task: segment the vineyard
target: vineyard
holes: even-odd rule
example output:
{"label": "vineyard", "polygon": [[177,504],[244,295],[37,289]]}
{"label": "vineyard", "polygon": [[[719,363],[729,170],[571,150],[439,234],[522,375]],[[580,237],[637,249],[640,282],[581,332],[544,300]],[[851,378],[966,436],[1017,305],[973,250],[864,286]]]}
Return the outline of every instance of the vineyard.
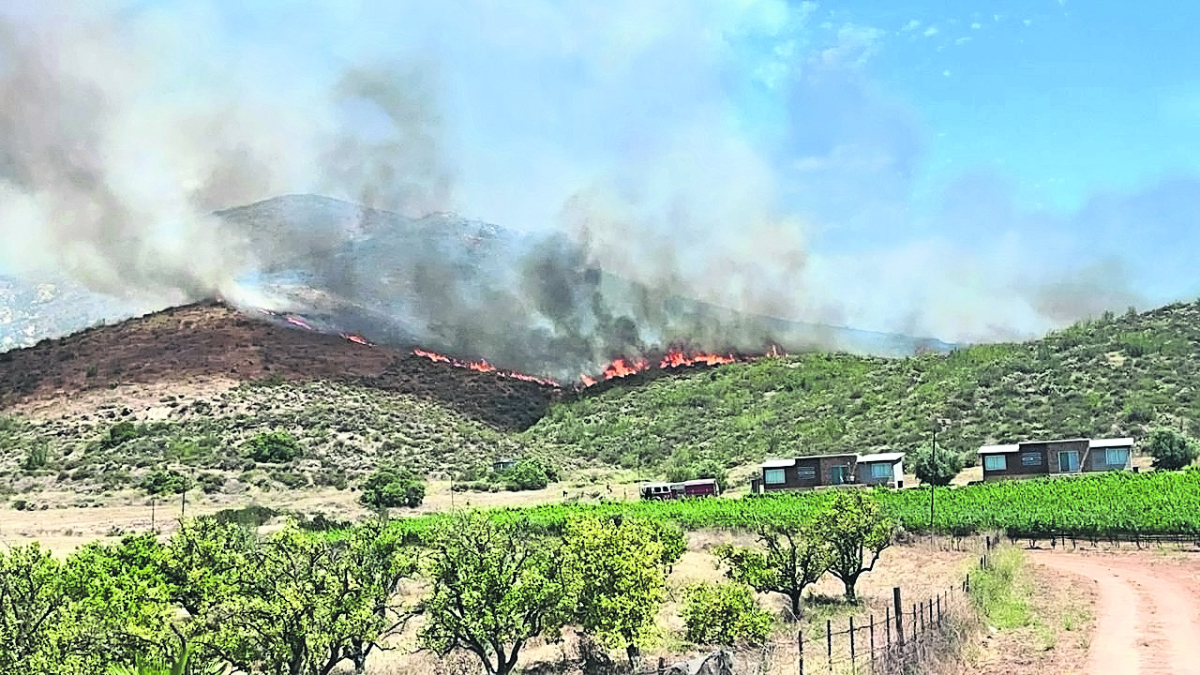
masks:
{"label": "vineyard", "polygon": [[[1200,468],[1177,472],[1159,472],[1144,474],[1117,472],[1076,477],[1005,481],[953,488],[938,488],[933,497],[933,527],[936,532],[960,536],[990,530],[1002,530],[1018,538],[1047,538],[1057,533],[1082,539],[1158,535],[1200,535]],[[547,506],[493,510],[493,517],[500,520],[527,520],[533,525],[556,531],[571,515],[580,513],[613,514],[674,521],[689,531],[704,528],[751,529],[762,523],[786,524],[805,521],[832,498],[833,491],[783,493],[737,499],[707,499]],[[894,521],[910,532],[930,531],[930,491],[921,489],[894,490],[880,489],[871,492]]]}

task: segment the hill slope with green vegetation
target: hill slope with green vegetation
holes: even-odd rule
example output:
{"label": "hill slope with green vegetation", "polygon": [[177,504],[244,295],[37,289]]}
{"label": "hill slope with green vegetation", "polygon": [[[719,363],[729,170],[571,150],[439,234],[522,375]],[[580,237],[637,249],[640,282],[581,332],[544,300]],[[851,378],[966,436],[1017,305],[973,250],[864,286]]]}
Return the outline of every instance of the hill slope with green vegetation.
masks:
{"label": "hill slope with green vegetation", "polygon": [[1200,420],[1200,302],[1083,322],[1034,342],[973,346],[947,354],[888,359],[817,353],[764,359],[656,381],[634,389],[618,386],[596,396],[558,404],[524,436],[553,452],[626,467],[656,467],[682,453],[692,461],[706,457],[731,466],[775,456],[872,451],[887,448],[908,452],[929,443],[936,419],[948,420],[938,433],[938,444],[970,453],[983,444],[1045,438],[1127,435],[1139,438],[1155,425],[1181,426],[1194,435]]}
{"label": "hill slope with green vegetation", "polygon": [[[937,442],[971,456],[980,444],[1038,438],[1125,435],[1140,438],[1158,425],[1200,431],[1200,397],[1197,392],[1200,344],[1200,302],[1088,321],[1030,343],[974,346],[948,354],[889,359],[814,353],[779,357],[624,382],[542,403],[547,413],[524,431],[489,423],[487,415],[468,414],[447,403],[456,391],[488,401],[482,388],[514,385],[475,376],[470,382],[447,379],[438,396],[423,396],[414,384],[402,390],[357,378],[270,376],[206,392],[142,388],[141,406],[116,404],[125,385],[98,389],[90,409],[68,396],[58,409],[50,399],[36,416],[13,410],[0,419],[0,489],[24,490],[54,487],[100,491],[158,483],[147,477],[176,468],[213,490],[280,489],[315,485],[354,486],[379,464],[394,463],[426,474],[475,481],[501,456],[546,458],[566,471],[588,467],[631,469],[645,479],[708,460],[729,468],[754,463],[765,457],[891,449],[911,452],[929,441],[935,419],[946,419]],[[246,443],[258,435],[279,431],[294,437],[297,451],[283,461],[263,462],[253,459]],[[449,376],[428,364],[405,374],[405,383]],[[0,370],[22,358],[19,351],[0,365]],[[72,363],[48,355],[46,363]],[[193,327],[187,340],[201,341]],[[255,338],[268,345],[270,334]]]}

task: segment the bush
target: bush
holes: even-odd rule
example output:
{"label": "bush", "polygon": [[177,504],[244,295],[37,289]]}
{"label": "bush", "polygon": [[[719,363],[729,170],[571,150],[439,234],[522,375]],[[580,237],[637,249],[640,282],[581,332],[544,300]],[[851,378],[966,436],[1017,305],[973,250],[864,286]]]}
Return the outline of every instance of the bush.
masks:
{"label": "bush", "polygon": [[187,477],[175,470],[159,470],[149,473],[140,481],[139,486],[149,494],[154,495],[164,494],[168,495],[186,492],[191,486],[191,481]]}
{"label": "bush", "polygon": [[141,435],[138,427],[131,422],[127,421],[123,421],[116,424],[109,428],[107,436],[102,442],[102,446],[106,449],[111,449],[117,447],[126,442],[137,438]]}
{"label": "bush", "polygon": [[930,446],[924,446],[914,453],[913,462],[913,472],[923,485],[946,486],[956,477],[963,467],[963,459],[962,455],[942,446],[935,449]]}
{"label": "bush", "polygon": [[223,524],[233,523],[246,527],[260,527],[279,513],[272,508],[255,504],[238,509],[223,509],[212,516],[216,522]]}
{"label": "bush", "polygon": [[198,475],[198,482],[202,491],[206,494],[213,494],[221,490],[225,482],[225,477],[215,473],[205,472]]}
{"label": "bush", "polygon": [[1174,470],[1190,465],[1200,454],[1200,449],[1196,441],[1170,429],[1158,429],[1151,434],[1148,446],[1148,450],[1153,458],[1152,466],[1157,470]]}
{"label": "bush", "polygon": [[752,643],[763,643],[772,630],[772,618],[769,612],[758,606],[752,590],[744,585],[735,583],[693,584],[685,589],[686,599],[681,611],[687,630],[687,639],[696,644],[728,646],[743,640]]}
{"label": "bush", "polygon": [[363,485],[359,501],[366,506],[374,508],[385,508],[399,506],[415,507],[421,504],[425,495],[425,484],[423,480],[407,468],[384,467],[379,469],[367,478]]}
{"label": "bush", "polygon": [[545,488],[551,481],[550,475],[553,470],[548,470],[547,466],[535,459],[521,461],[513,468],[500,474],[501,481],[509,485],[510,489],[523,490],[535,490]]}
{"label": "bush", "polygon": [[244,445],[248,457],[259,463],[274,463],[279,464],[291,461],[301,455],[301,449],[297,440],[289,433],[285,431],[261,433],[247,441]]}
{"label": "bush", "polygon": [[25,456],[21,464],[21,468],[27,471],[34,471],[45,467],[49,461],[49,449],[47,443],[40,442],[27,449]]}

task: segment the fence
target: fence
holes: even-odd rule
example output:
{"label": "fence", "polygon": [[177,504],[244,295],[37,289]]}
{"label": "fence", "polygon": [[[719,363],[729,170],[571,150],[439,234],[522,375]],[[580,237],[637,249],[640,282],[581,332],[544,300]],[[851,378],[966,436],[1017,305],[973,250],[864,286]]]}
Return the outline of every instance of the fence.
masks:
{"label": "fence", "polygon": [[1120,547],[1121,543],[1134,543],[1139,550],[1144,546],[1171,544],[1180,545],[1191,545],[1200,549],[1200,534],[1142,534],[1134,532],[1119,532],[1104,534],[1082,534],[1078,532],[1024,532],[1012,531],[1005,534],[1010,542],[1027,541],[1032,545],[1039,541],[1049,541],[1052,547],[1061,546],[1065,548],[1069,540],[1072,549],[1088,543],[1095,549],[1102,542],[1116,548]]}
{"label": "fence", "polygon": [[[775,643],[763,646],[759,654],[749,653],[716,652],[687,662],[668,664],[665,659],[659,659],[657,665],[640,671],[638,675],[719,675],[732,672],[795,673],[802,675],[887,675],[916,672],[934,653],[953,642],[952,632],[961,629],[960,619],[968,601],[971,580],[969,574],[961,584],[915,603],[905,604],[900,587],[893,588],[892,601],[882,616],[848,617],[844,629],[836,630],[832,619],[798,632],[794,644]],[[979,565],[983,570],[991,567],[991,551],[1000,541],[987,536]]]}

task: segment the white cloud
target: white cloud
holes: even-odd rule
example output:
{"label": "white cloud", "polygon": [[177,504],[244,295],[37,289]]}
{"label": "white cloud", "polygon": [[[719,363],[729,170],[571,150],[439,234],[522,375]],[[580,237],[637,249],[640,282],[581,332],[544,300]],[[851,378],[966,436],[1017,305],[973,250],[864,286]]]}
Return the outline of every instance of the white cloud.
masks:
{"label": "white cloud", "polygon": [[947,69],[942,72],[943,76],[948,77],[951,75],[951,71]]}
{"label": "white cloud", "polygon": [[961,37],[955,40],[955,45],[963,45],[971,41],[971,37]]}
{"label": "white cloud", "polygon": [[1028,19],[1024,19],[1022,23],[1026,26],[1030,26],[1033,23],[1032,20]]}
{"label": "white cloud", "polygon": [[981,24],[978,22],[974,22],[971,24],[971,28],[977,30],[981,29]]}
{"label": "white cloud", "polygon": [[912,19],[900,29],[903,31],[911,31],[915,30],[921,26],[921,21],[914,19]]}
{"label": "white cloud", "polygon": [[935,26],[931,26],[925,30],[923,34],[927,37],[931,37],[939,33],[939,29]]}

